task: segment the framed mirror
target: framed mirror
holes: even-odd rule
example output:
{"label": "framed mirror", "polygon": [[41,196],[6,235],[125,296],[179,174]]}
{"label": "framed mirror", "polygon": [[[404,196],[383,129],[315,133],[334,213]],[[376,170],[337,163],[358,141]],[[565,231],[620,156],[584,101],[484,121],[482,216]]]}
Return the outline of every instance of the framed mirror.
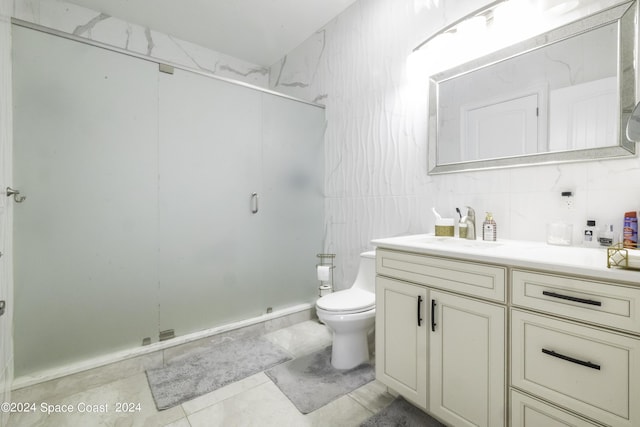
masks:
{"label": "framed mirror", "polygon": [[640,142],[640,103],[637,104],[628,120],[626,128],[626,137],[631,141]]}
{"label": "framed mirror", "polygon": [[637,3],[633,1],[610,8],[483,57],[431,76],[429,83],[429,98],[428,169],[430,174],[541,164],[628,157],[635,155],[635,143],[629,140],[624,129],[635,104],[636,78],[634,56],[635,48]]}

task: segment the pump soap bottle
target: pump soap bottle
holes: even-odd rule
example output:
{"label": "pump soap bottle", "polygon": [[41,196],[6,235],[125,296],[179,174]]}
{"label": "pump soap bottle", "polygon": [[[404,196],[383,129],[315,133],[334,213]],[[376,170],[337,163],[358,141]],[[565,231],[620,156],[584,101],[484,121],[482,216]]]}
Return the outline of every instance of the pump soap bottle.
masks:
{"label": "pump soap bottle", "polygon": [[487,212],[486,217],[483,223],[482,236],[484,241],[496,241],[497,235],[497,225],[493,217],[491,212]]}
{"label": "pump soap bottle", "polygon": [[596,225],[596,220],[587,220],[583,235],[583,245],[586,246],[593,247],[597,246]]}

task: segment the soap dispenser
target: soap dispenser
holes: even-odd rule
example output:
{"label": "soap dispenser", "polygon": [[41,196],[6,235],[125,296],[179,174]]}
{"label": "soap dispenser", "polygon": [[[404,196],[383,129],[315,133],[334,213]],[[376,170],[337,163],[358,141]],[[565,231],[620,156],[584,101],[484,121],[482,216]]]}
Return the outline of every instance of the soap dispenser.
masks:
{"label": "soap dispenser", "polygon": [[483,223],[482,236],[484,241],[496,241],[497,237],[497,225],[493,217],[491,212],[487,212],[486,217]]}

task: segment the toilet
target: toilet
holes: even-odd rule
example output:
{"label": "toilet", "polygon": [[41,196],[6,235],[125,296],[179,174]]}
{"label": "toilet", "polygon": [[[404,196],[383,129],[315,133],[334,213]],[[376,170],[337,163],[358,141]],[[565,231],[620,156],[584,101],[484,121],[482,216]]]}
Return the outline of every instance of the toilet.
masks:
{"label": "toilet", "polygon": [[375,322],[375,251],[361,253],[359,269],[355,282],[349,289],[338,291],[319,298],[316,304],[317,317],[333,332],[333,341],[331,363],[335,369],[349,369],[369,361],[369,355],[367,334],[374,328]]}

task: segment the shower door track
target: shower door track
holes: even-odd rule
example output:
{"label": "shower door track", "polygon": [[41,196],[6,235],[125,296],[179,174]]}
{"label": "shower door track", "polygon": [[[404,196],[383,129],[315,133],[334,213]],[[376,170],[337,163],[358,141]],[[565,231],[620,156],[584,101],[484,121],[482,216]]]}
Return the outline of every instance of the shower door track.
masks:
{"label": "shower door track", "polygon": [[38,24],[16,18],[11,18],[12,24],[22,27],[49,34],[55,36],[71,40],[92,46],[122,54],[160,65],[168,65],[174,68],[194,73],[211,78],[265,93],[302,103],[325,109],[324,105],[308,101],[248,83],[220,76],[208,71],[183,65],[169,61],[164,61],[154,57],[142,54],[121,48],[105,43],[78,36]]}

